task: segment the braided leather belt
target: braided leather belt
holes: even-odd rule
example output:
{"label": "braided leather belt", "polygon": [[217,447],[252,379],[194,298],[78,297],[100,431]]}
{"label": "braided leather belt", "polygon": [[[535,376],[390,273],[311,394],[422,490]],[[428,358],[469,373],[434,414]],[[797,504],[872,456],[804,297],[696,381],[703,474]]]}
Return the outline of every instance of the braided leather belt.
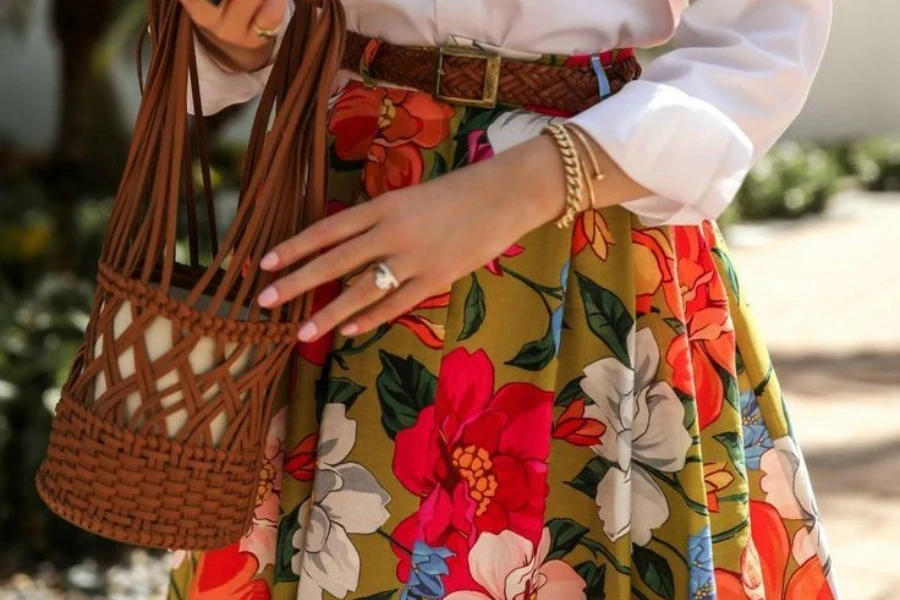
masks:
{"label": "braided leather belt", "polygon": [[575,114],[588,108],[640,76],[641,68],[630,50],[608,52],[593,57],[601,76],[586,58],[583,65],[559,65],[510,59],[473,47],[418,47],[393,45],[349,31],[341,67],[359,74],[366,80],[377,80],[432,93],[437,100],[459,105],[490,108],[499,104],[548,109],[566,114]]}

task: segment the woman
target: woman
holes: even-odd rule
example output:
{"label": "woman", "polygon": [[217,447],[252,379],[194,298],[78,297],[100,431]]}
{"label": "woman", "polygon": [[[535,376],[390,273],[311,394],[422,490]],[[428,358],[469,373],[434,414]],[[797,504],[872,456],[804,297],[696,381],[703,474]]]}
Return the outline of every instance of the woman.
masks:
{"label": "woman", "polygon": [[[794,440],[776,376],[756,332],[725,246],[712,220],[727,206],[753,162],[773,144],[800,109],[823,52],[830,19],[828,0],[543,0],[344,0],[351,37],[331,116],[331,216],[264,257],[262,268],[279,270],[323,249],[321,255],[264,291],[257,301],[272,307],[315,288],[317,313],[299,329],[298,356],[271,426],[253,528],[241,542],[222,550],[175,556],[171,598],[445,598],[453,600],[708,599],[831,599],[837,594],[803,459]],[[260,92],[288,9],[285,0],[180,0],[199,28],[202,96],[207,114]],[[445,51],[440,74],[425,69],[437,95],[396,62],[437,60],[437,45],[476,51]],[[629,48],[659,46],[675,35],[676,45],[639,74]],[[513,69],[529,82],[524,92],[507,80]],[[456,85],[466,69],[476,73],[474,86]]]}

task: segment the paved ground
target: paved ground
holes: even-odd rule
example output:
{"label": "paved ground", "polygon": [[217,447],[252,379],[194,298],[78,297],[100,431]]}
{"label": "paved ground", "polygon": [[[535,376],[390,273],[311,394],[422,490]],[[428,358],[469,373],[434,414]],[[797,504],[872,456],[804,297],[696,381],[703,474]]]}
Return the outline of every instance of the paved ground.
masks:
{"label": "paved ground", "polygon": [[735,231],[731,244],[740,275],[753,300],[757,320],[766,337],[792,410],[795,428],[807,458],[824,521],[827,526],[840,583],[846,600],[900,600],[900,343],[900,235],[900,196],[847,196],[827,218],[802,224],[760,228],[742,227]]}

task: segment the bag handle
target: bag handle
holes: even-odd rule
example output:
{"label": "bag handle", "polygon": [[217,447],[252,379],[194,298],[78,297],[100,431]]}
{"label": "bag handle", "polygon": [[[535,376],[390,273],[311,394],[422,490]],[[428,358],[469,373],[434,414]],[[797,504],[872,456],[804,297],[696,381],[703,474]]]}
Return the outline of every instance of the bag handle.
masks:
{"label": "bag handle", "polygon": [[[347,23],[339,0],[302,0],[297,3],[253,122],[241,185],[241,199],[234,219],[222,241],[216,235],[206,136],[203,120],[194,44],[194,26],[178,1],[172,0],[148,0],[148,23],[153,52],[143,87],[144,96],[137,118],[123,176],[116,197],[100,261],[102,265],[125,276],[151,283],[167,294],[177,277],[180,264],[176,259],[181,198],[184,194],[190,265],[197,272],[184,303],[193,309],[216,315],[226,301],[231,303],[226,316],[235,320],[246,309],[245,319],[296,322],[308,315],[310,304],[305,298],[274,311],[265,311],[252,300],[276,275],[256,269],[263,253],[323,217],[327,198],[327,114],[332,82],[339,68]],[[192,167],[195,153],[199,159],[209,224],[208,236],[213,256],[208,265],[200,265],[198,221],[194,204]],[[186,103],[189,83],[196,115],[192,145]],[[249,273],[240,271],[249,264]]]}

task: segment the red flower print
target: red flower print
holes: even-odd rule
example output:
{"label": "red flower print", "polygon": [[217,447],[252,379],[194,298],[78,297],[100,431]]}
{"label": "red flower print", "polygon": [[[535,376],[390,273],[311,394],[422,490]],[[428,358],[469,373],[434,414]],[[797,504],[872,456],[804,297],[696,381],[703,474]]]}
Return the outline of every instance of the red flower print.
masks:
{"label": "red flower print", "polygon": [[237,543],[224,548],[208,551],[201,554],[194,576],[191,581],[187,596],[188,600],[269,600],[271,596],[265,579],[255,579],[259,565],[253,554],[239,551]]}
{"label": "red flower print", "polygon": [[494,275],[501,276],[503,275],[500,262],[500,258],[509,258],[517,256],[521,254],[525,251],[524,247],[517,244],[514,244],[503,252],[501,256],[495,258],[485,265],[485,268]]}
{"label": "red flower print", "polygon": [[720,370],[734,378],[736,349],[733,326],[730,316],[726,291],[717,271],[711,252],[711,242],[698,227],[677,227],[675,231],[677,273],[684,309],[686,341],[679,338],[670,346],[667,355],[667,362],[674,370],[674,386],[686,391],[693,391],[697,403],[699,424],[702,429],[719,419],[724,402],[725,389]]}
{"label": "red flower print", "polygon": [[[297,352],[302,358],[317,366],[324,366],[328,354],[332,349],[334,335],[332,331],[312,342],[297,342]],[[323,284],[314,290],[312,298],[312,309],[314,313],[320,310],[337,298],[343,288],[342,282],[338,279]],[[326,207],[326,215],[331,216],[348,208],[344,204],[336,200],[330,200]],[[293,386],[294,379],[292,376],[291,381]]]}
{"label": "red flower print", "polygon": [[[480,588],[469,572],[469,566],[468,555],[470,550],[468,541],[460,532],[449,529],[442,532],[441,536],[431,535],[435,540],[439,541],[439,546],[447,548],[454,554],[445,559],[449,573],[444,578],[445,590],[448,594],[456,590]],[[429,536],[420,530],[421,513],[415,513],[401,522],[390,535],[393,541],[391,548],[398,560],[396,574],[399,581],[407,583],[409,579],[412,562],[411,552],[417,540],[422,540]]]}
{"label": "red flower print", "polygon": [[318,444],[318,433],[312,433],[306,437],[290,451],[284,465],[284,471],[292,476],[296,480],[305,482],[312,481],[315,475],[317,450]]}
{"label": "red flower print", "polygon": [[335,135],[334,150],[338,158],[347,161],[365,161],[363,180],[366,193],[373,198],[387,191],[403,188],[421,182],[424,170],[424,162],[420,148],[434,148],[450,135],[449,121],[455,112],[451,106],[437,102],[429,94],[381,87],[369,88],[359,83],[351,83],[341,95],[334,107],[329,130]]}
{"label": "red flower print", "polygon": [[609,247],[615,243],[607,222],[600,211],[589,210],[580,214],[577,219],[574,228],[572,242],[572,254],[576,255],[589,246],[600,260],[607,260],[609,252]]}
{"label": "red flower print", "polygon": [[760,501],[750,501],[751,541],[742,555],[741,573],[735,573],[722,569],[715,569],[718,596],[732,600],[835,600],[817,555],[808,559],[785,581],[791,553],[788,533],[782,520],[774,506]]}
{"label": "red flower print", "polygon": [[601,421],[585,416],[585,401],[579,397],[569,405],[557,421],[552,433],[553,438],[564,440],[574,445],[581,446],[597,446],[601,444],[601,438],[607,427]]}
{"label": "red flower print", "polygon": [[415,334],[420,341],[428,347],[434,349],[442,348],[444,344],[445,326],[438,324],[425,317],[415,314],[415,311],[436,308],[446,308],[450,302],[450,293],[446,292],[427,299],[418,305],[410,312],[396,318],[393,322],[406,327]]}
{"label": "red flower print", "polygon": [[448,354],[442,361],[435,403],[421,411],[415,425],[397,434],[393,467],[398,480],[412,493],[424,499],[419,509],[418,518],[423,539],[430,546],[447,546],[451,537],[460,535],[471,543],[484,531],[495,533],[509,529],[536,543],[540,538],[543,526],[543,504],[548,489],[546,479],[553,395],[527,383],[509,383],[494,392],[494,368],[484,350],[470,354],[460,347]]}

